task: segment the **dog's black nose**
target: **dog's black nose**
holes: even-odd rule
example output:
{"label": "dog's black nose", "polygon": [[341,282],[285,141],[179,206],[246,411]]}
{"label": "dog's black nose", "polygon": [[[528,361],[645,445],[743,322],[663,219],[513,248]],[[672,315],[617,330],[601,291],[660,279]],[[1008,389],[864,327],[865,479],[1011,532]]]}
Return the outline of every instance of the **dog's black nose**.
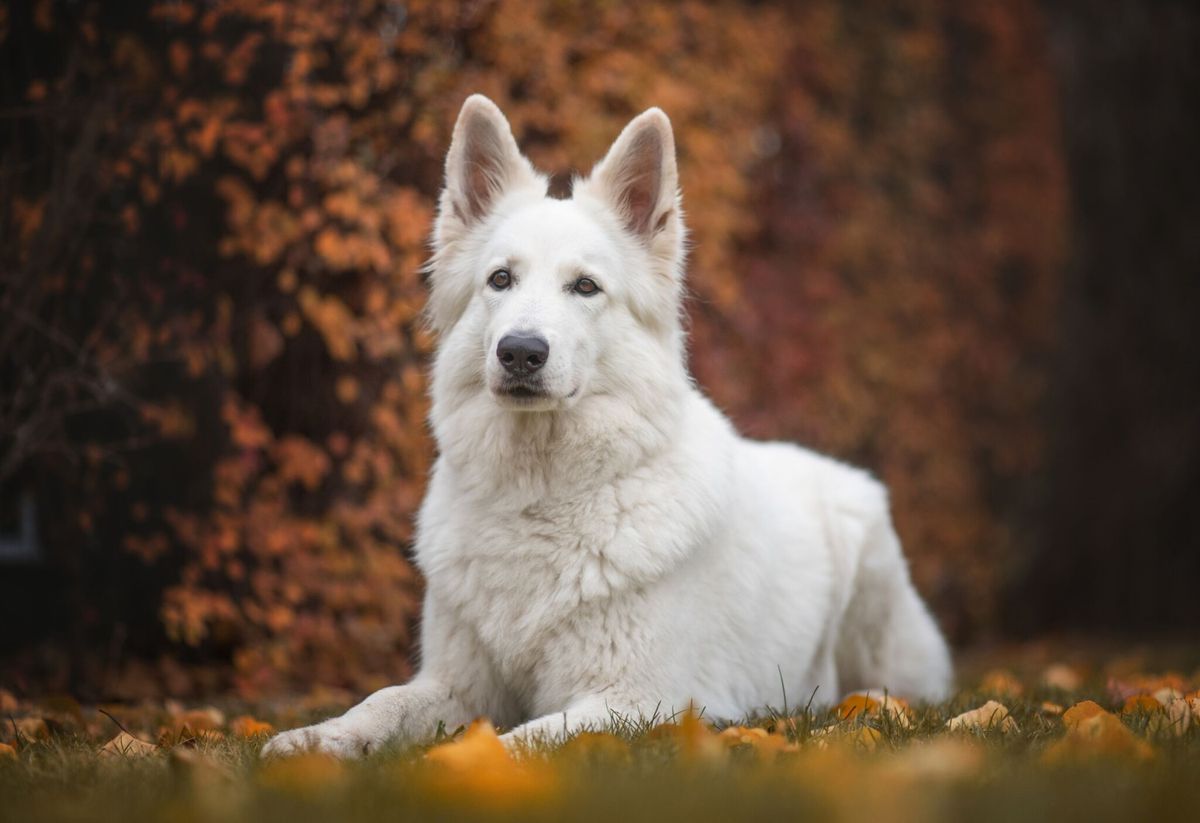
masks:
{"label": "dog's black nose", "polygon": [[506,371],[515,376],[527,375],[537,371],[545,364],[549,354],[549,344],[544,338],[534,335],[525,335],[511,334],[503,337],[499,342],[496,354]]}

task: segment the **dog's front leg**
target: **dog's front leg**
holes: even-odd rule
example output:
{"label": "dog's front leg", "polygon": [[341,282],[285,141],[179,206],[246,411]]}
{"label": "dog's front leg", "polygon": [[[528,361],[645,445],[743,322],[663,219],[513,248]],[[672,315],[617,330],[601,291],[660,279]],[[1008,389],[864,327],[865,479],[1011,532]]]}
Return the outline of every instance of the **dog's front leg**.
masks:
{"label": "dog's front leg", "polygon": [[461,700],[456,697],[448,685],[432,678],[419,678],[408,684],[384,688],[376,692],[342,715],[312,726],[286,731],[272,738],[263,749],[263,756],[287,755],[303,751],[318,751],[345,758],[362,757],[392,739],[411,741],[433,736],[439,720],[450,730],[469,721],[473,717]]}

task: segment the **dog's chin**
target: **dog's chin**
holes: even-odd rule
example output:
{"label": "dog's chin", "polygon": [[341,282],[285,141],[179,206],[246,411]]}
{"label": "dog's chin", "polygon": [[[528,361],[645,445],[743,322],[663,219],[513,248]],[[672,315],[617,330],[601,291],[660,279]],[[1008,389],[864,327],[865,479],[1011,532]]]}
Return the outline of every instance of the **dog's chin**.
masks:
{"label": "dog's chin", "polygon": [[550,392],[539,386],[526,384],[505,384],[491,387],[491,395],[500,407],[508,410],[532,412],[558,410],[564,407],[569,399]]}

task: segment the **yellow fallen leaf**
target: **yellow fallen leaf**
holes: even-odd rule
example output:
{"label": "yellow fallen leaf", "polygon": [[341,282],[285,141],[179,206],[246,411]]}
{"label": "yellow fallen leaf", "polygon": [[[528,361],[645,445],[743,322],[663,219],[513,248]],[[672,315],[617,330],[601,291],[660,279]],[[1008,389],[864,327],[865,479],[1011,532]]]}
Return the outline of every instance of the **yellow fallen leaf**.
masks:
{"label": "yellow fallen leaf", "polygon": [[[1154,756],[1153,748],[1124,725],[1117,716],[1101,709],[1090,701],[1084,701],[1092,705],[1079,704],[1063,714],[1066,731],[1065,736],[1047,748],[1043,755],[1043,760],[1048,763],[1058,763],[1066,760],[1102,756],[1127,757],[1138,760],[1146,760]],[[1072,715],[1077,709],[1081,710]]]}
{"label": "yellow fallen leaf", "polygon": [[230,724],[230,730],[236,737],[250,738],[262,735],[268,735],[274,732],[274,728],[272,724],[258,720],[248,715],[236,717]]}
{"label": "yellow fallen leaf", "polygon": [[996,669],[985,674],[981,681],[980,690],[986,693],[1012,698],[1021,696],[1024,691],[1023,685],[1010,671],[1003,669]]}
{"label": "yellow fallen leaf", "polygon": [[135,757],[149,755],[159,751],[159,747],[153,744],[135,737],[123,730],[101,748],[99,753],[103,756]]}
{"label": "yellow fallen leaf", "polygon": [[844,698],[835,708],[834,712],[839,720],[845,720],[852,719],[860,715],[865,716],[878,713],[881,704],[867,693],[854,693]]}
{"label": "yellow fallen leaf", "polygon": [[1005,734],[1017,732],[1019,728],[1016,722],[1009,714],[1007,707],[997,701],[989,700],[980,707],[963,713],[947,721],[946,728],[952,731],[962,731],[998,729]]}
{"label": "yellow fallen leaf", "polygon": [[707,761],[724,760],[727,756],[727,747],[720,741],[710,725],[703,721],[693,708],[689,708],[677,723],[660,724],[649,732],[650,739],[669,739],[675,742],[682,758],[691,761]]}
{"label": "yellow fallen leaf", "polygon": [[1088,719],[1103,714],[1107,712],[1098,704],[1090,700],[1085,700],[1075,704],[1066,710],[1063,714],[1063,723],[1069,729]]}
{"label": "yellow fallen leaf", "polygon": [[346,775],[346,767],[341,761],[329,755],[316,752],[306,752],[297,755],[273,759],[267,762],[258,773],[258,779],[261,784],[275,790],[298,795],[311,796],[341,784]]}
{"label": "yellow fallen leaf", "polygon": [[888,694],[873,697],[870,692],[856,692],[845,697],[834,710],[836,716],[841,720],[849,720],[862,717],[885,716],[903,728],[909,728],[911,724],[911,709],[905,700]]}
{"label": "yellow fallen leaf", "polygon": [[1129,697],[1125,700],[1121,710],[1121,714],[1131,714],[1140,713],[1157,712],[1162,709],[1162,704],[1152,696],[1148,694],[1137,694]]}
{"label": "yellow fallen leaf", "polygon": [[765,728],[733,726],[721,731],[717,736],[720,741],[729,748],[748,746],[760,755],[774,757],[781,753],[798,751],[798,746],[789,742],[785,736],[780,734],[771,734]]}
{"label": "yellow fallen leaf", "polygon": [[956,780],[975,775],[982,770],[985,759],[985,749],[981,744],[960,738],[941,738],[917,741],[897,752],[880,767],[886,775],[907,780]]}
{"label": "yellow fallen leaf", "polygon": [[559,749],[559,756],[569,759],[581,759],[610,762],[624,762],[630,759],[629,745],[622,739],[612,734],[593,732],[584,732],[574,736]]}
{"label": "yellow fallen leaf", "polygon": [[460,739],[434,747],[427,752],[425,759],[432,767],[427,784],[437,793],[457,801],[465,800],[492,807],[512,807],[543,800],[553,796],[557,789],[557,781],[545,763],[529,760],[517,762],[485,718],[471,724]]}
{"label": "yellow fallen leaf", "polygon": [[814,747],[819,750],[841,747],[871,751],[875,750],[882,737],[880,730],[869,726],[847,727],[835,723],[815,731],[811,737]]}

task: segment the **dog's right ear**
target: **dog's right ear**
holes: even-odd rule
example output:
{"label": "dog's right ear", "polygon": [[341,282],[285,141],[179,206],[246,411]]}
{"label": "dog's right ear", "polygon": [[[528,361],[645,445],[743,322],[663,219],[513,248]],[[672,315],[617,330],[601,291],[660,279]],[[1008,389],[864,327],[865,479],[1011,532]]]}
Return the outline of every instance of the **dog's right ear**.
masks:
{"label": "dog's right ear", "polygon": [[498,107],[484,95],[474,94],[464,102],[454,129],[451,145],[446,158],[444,188],[439,201],[439,209],[434,232],[435,247],[443,248],[488,214],[500,197],[515,187],[537,185],[541,179],[530,163],[520,152],[508,122]]}

